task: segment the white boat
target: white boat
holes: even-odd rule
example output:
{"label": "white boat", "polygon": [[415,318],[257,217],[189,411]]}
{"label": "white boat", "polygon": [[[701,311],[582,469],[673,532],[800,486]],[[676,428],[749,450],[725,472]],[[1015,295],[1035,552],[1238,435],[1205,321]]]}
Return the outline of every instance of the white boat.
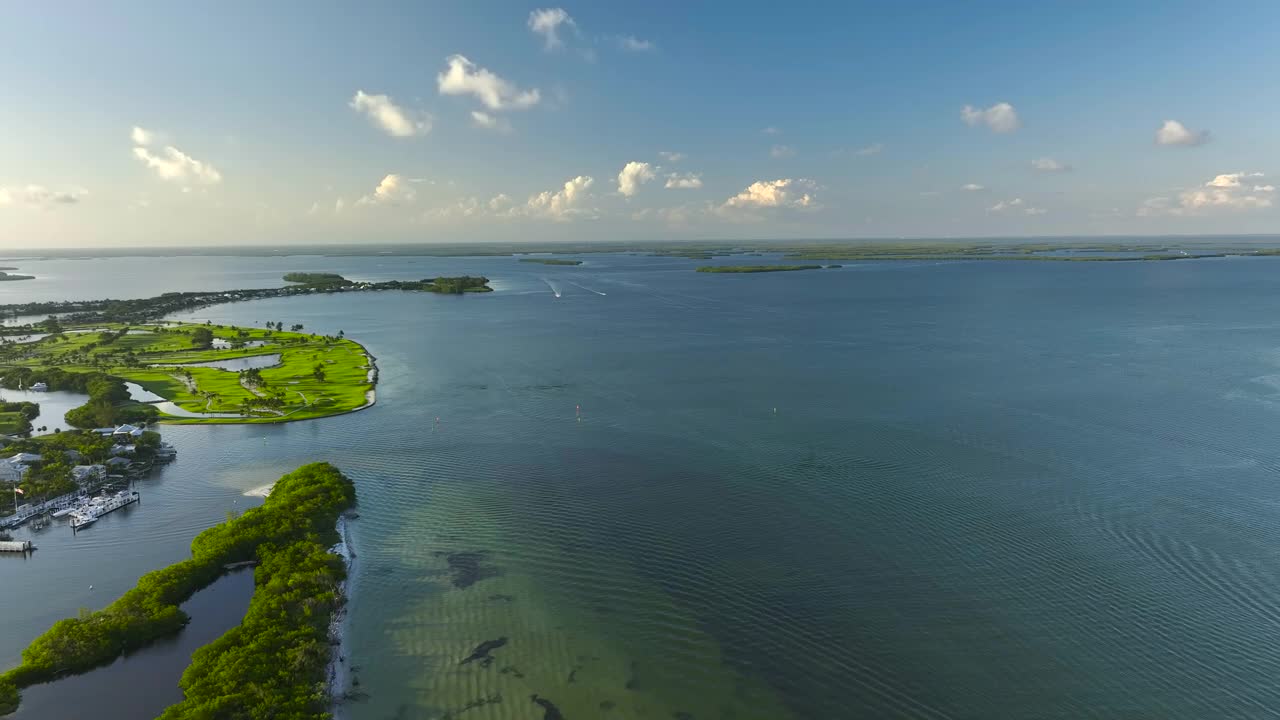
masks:
{"label": "white boat", "polygon": [[30,387],[30,391],[35,392],[47,392],[48,388],[47,384],[43,382],[37,382]]}
{"label": "white boat", "polygon": [[52,512],[52,517],[57,518],[61,518],[71,514],[77,510],[79,506],[69,506],[56,511]]}
{"label": "white boat", "polygon": [[87,526],[95,522],[98,518],[91,510],[81,509],[71,514],[71,518],[70,523],[73,529],[79,529]]}

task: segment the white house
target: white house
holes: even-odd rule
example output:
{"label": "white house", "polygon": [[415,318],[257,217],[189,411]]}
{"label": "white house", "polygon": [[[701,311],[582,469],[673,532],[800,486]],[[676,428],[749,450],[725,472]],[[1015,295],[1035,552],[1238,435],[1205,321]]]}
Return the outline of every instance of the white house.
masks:
{"label": "white house", "polygon": [[19,453],[0,462],[0,479],[9,482],[21,482],[31,464],[39,462],[43,459],[40,455],[28,453]]}
{"label": "white house", "polygon": [[131,455],[136,452],[136,445],[118,445],[113,446],[110,450],[110,453],[114,456]]}
{"label": "white house", "polygon": [[78,483],[105,477],[106,473],[106,466],[102,465],[77,465],[72,468],[71,474],[73,479]]}
{"label": "white house", "polygon": [[126,440],[141,437],[145,431],[142,428],[127,424],[124,424],[114,429],[112,433],[113,438],[120,440]]}

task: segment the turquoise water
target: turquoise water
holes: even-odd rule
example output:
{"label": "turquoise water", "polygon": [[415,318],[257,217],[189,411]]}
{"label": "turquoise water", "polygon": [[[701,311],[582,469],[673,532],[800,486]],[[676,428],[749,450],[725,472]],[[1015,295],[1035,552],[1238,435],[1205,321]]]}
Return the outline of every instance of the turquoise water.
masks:
{"label": "turquoise water", "polygon": [[196,530],[250,499],[239,495],[310,459],[332,460],[356,479],[360,501],[348,636],[358,689],[339,712],[349,718],[540,718],[548,700],[568,718],[1253,718],[1280,715],[1278,627],[1280,470],[1280,265],[1269,259],[1098,264],[870,263],[808,273],[713,275],[692,273],[695,261],[588,255],[577,268],[523,267],[512,258],[324,258],[295,267],[275,258],[207,258],[226,288],[252,286],[264,262],[375,280],[467,272],[488,274],[500,292],[463,298],[391,293],[280,299],[202,309],[185,317],[246,324],[276,320],[358,339],[379,359],[378,404],[355,415],[276,427],[170,428],[180,460],[143,484],[143,506],[73,538],[53,532],[30,561],[0,561],[0,605],[16,608],[0,630],[0,660],[7,662],[51,619],[83,605],[82,575],[106,576],[93,592],[111,598],[144,571],[178,556]]}

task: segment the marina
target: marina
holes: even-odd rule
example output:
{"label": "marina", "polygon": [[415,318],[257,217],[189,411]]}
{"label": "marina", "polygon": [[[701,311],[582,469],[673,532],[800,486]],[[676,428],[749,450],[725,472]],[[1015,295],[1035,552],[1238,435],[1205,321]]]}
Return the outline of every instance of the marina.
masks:
{"label": "marina", "polygon": [[97,497],[76,508],[69,514],[71,527],[76,531],[92,524],[105,515],[134,503],[140,502],[140,495],[138,491],[120,491],[113,494]]}

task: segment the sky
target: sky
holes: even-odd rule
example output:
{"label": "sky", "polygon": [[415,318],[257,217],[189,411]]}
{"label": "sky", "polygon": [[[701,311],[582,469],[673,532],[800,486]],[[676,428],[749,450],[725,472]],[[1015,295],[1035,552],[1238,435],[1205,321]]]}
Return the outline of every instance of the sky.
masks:
{"label": "sky", "polygon": [[543,5],[512,2],[231,2],[214,3],[8,3],[0,35],[0,248],[413,243],[1138,235],[1270,233],[1280,228],[1279,54],[1274,49],[1280,2],[1123,2],[668,2]]}

